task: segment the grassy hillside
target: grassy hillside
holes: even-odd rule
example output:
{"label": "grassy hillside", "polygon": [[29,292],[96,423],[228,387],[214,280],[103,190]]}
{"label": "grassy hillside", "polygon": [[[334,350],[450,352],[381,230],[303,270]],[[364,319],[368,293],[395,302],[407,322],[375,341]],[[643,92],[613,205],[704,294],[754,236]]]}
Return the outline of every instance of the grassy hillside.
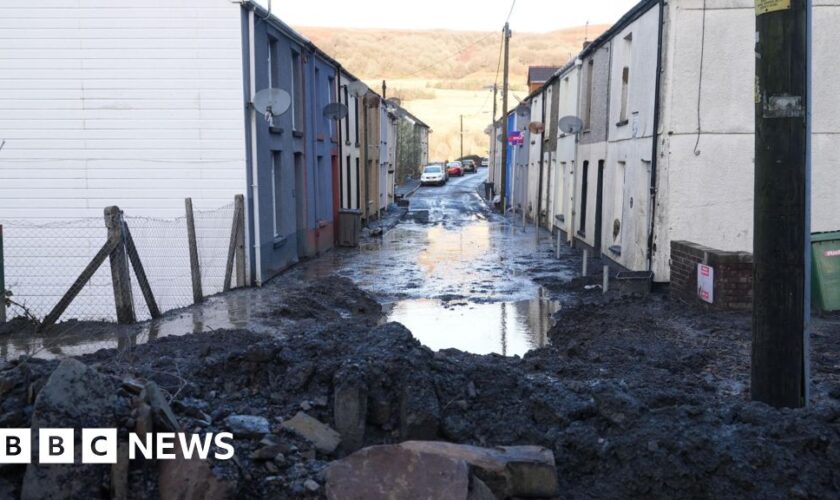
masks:
{"label": "grassy hillside", "polygon": [[[430,145],[432,159],[455,158],[459,153],[460,115],[464,114],[464,153],[487,154],[487,137],[482,132],[492,120],[492,92],[483,89],[494,83],[499,60],[501,33],[448,31],[369,30],[308,27],[295,27],[302,33],[377,91],[381,91],[381,80],[387,80],[388,96],[402,97],[404,106],[433,128]],[[608,26],[589,26],[587,34],[584,28],[575,28],[542,34],[514,32],[510,42],[510,107],[527,95],[527,68],[531,65],[563,65],[579,52],[586,35],[591,41]],[[498,107],[501,113],[501,94]]]}

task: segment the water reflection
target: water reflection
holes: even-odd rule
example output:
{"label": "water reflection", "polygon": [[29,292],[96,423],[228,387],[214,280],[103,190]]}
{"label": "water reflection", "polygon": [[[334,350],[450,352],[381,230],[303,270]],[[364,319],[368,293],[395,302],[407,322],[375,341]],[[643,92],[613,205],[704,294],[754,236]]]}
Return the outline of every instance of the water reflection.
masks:
{"label": "water reflection", "polygon": [[545,346],[548,342],[547,334],[553,324],[551,316],[560,309],[560,304],[546,299],[541,292],[538,298],[513,302],[477,303],[457,302],[448,304],[438,300],[422,299],[403,300],[388,305],[385,310],[387,320],[403,323],[421,343],[435,350],[453,348],[478,354],[496,353],[509,356],[522,355],[533,349]]}

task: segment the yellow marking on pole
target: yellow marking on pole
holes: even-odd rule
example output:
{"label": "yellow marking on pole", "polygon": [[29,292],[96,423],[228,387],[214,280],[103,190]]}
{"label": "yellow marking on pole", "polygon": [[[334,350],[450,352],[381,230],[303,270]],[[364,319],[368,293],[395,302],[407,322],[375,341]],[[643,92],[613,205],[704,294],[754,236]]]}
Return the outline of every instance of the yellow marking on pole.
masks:
{"label": "yellow marking on pole", "polygon": [[755,4],[756,16],[772,12],[787,10],[791,9],[791,0],[756,0]]}

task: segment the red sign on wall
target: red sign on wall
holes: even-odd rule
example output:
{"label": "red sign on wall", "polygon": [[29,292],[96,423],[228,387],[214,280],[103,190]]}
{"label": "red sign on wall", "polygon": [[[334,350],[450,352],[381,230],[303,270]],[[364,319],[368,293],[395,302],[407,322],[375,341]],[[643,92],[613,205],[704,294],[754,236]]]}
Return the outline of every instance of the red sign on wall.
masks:
{"label": "red sign on wall", "polygon": [[521,131],[510,131],[508,137],[508,141],[510,145],[520,145],[524,144],[524,137]]}

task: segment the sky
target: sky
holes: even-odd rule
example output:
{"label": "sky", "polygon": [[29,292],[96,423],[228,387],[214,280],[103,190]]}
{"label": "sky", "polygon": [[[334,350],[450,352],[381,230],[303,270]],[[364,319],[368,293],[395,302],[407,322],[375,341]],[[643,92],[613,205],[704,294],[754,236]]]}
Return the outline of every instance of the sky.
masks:
{"label": "sky", "polygon": [[[512,0],[333,0],[324,0],[317,2],[310,0],[271,0],[272,12],[291,26],[312,26],[354,28],[383,28],[421,30],[432,29],[444,29],[464,31],[500,31],[511,8]],[[617,20],[639,0],[516,0],[510,20],[511,31],[544,32],[591,24],[611,24]],[[259,0],[265,7],[269,0]]]}

